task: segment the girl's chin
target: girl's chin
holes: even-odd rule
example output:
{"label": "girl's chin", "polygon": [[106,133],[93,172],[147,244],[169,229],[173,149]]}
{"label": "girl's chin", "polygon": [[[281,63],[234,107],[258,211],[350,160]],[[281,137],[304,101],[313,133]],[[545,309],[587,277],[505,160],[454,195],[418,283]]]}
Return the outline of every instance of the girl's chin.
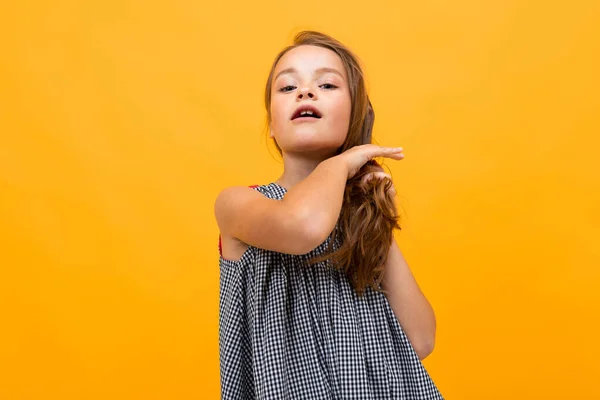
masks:
{"label": "girl's chin", "polygon": [[332,154],[336,152],[339,147],[344,143],[342,142],[334,141],[330,141],[324,142],[321,140],[296,140],[290,143],[287,143],[283,149],[285,152],[294,153],[304,153],[327,154]]}

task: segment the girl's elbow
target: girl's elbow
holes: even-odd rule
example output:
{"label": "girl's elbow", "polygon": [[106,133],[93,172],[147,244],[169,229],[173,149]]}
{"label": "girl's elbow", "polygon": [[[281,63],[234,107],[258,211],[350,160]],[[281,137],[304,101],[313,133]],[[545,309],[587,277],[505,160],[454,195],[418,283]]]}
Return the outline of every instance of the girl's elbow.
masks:
{"label": "girl's elbow", "polygon": [[415,347],[415,351],[420,360],[423,360],[433,352],[435,345],[435,341],[433,337],[430,338],[430,339],[422,341],[421,343],[416,346]]}

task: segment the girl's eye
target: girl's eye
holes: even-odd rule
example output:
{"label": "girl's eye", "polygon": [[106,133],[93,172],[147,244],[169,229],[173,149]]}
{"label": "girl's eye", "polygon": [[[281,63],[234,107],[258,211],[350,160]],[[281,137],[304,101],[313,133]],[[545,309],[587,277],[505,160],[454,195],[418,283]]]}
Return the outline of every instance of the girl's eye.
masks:
{"label": "girl's eye", "polygon": [[[280,92],[288,92],[294,90],[296,87],[292,85],[288,85],[279,89]],[[318,86],[324,89],[333,89],[338,88],[336,85],[328,83]]]}
{"label": "girl's eye", "polygon": [[280,92],[289,92],[289,91],[294,89],[295,87],[291,85],[286,85],[288,86],[285,86],[279,89]]}
{"label": "girl's eye", "polygon": [[319,86],[322,87],[325,89],[333,89],[338,87],[334,85],[329,83],[324,84]]}

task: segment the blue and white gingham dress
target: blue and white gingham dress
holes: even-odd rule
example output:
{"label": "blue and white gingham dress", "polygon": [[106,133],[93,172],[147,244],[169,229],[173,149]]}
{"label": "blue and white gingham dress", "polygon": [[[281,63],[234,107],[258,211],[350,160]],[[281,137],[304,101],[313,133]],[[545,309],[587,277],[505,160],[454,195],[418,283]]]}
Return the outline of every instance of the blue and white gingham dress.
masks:
{"label": "blue and white gingham dress", "polygon": [[[307,255],[289,255],[250,246],[237,262],[220,257],[220,294],[219,337],[221,392],[223,400],[278,399],[443,399],[408,340],[384,295],[367,288],[363,297],[358,297],[344,273],[322,263],[309,267],[302,263],[317,253],[321,254],[327,250],[329,239]],[[253,187],[268,198],[282,200],[286,189],[275,183]]]}

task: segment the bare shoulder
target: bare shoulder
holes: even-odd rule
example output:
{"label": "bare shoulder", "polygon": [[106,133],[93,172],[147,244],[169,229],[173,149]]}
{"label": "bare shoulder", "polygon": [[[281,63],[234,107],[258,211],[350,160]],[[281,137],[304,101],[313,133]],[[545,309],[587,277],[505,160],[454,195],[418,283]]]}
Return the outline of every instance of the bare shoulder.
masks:
{"label": "bare shoulder", "polygon": [[214,211],[217,222],[222,233],[228,233],[230,230],[229,224],[231,218],[236,215],[239,210],[244,208],[247,204],[258,201],[264,197],[261,193],[250,187],[246,186],[232,186],[224,189],[219,193],[215,201],[214,207]]}
{"label": "bare shoulder", "polygon": [[244,186],[234,186],[226,188],[220,192],[215,201],[215,215],[220,231],[221,256],[225,259],[235,261],[240,259],[249,246],[248,244],[233,236],[232,236],[228,222],[232,217],[228,215],[228,211],[239,206],[236,201],[244,201],[244,196],[254,196],[258,193],[250,187]]}

